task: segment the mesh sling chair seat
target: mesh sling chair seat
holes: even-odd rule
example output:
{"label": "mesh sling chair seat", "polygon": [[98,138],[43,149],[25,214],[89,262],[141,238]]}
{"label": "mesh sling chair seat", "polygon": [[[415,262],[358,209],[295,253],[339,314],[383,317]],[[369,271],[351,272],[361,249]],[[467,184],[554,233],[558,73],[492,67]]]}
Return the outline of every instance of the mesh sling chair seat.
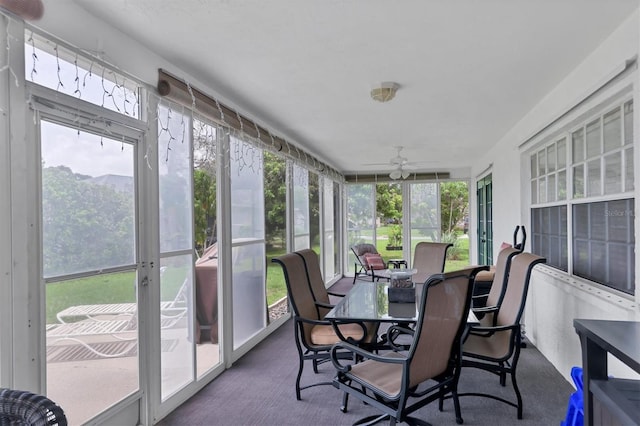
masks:
{"label": "mesh sling chair seat", "polygon": [[521,319],[524,309],[532,270],[537,264],[544,263],[546,259],[530,253],[522,253],[516,255],[512,260],[504,297],[498,311],[493,314],[493,323],[488,326],[482,324],[471,326],[463,346],[463,355],[462,366],[481,369],[498,375],[502,386],[506,386],[506,374],[510,375],[517,402],[511,401],[493,394],[473,392],[461,393],[460,396],[482,396],[500,401],[517,408],[517,418],[521,419],[523,410],[522,397],[517,384],[516,375],[517,365],[521,348]]}
{"label": "mesh sling chair seat", "polygon": [[318,310],[308,278],[303,258],[296,253],[289,253],[272,259],[272,262],[280,264],[283,270],[289,301],[293,310],[294,332],[295,342],[299,357],[299,367],[295,387],[297,400],[301,400],[301,390],[320,385],[330,385],[332,382],[319,382],[300,387],[300,383],[305,361],[312,361],[314,372],[318,372],[317,368],[318,364],[329,360],[329,352],[333,344],[343,340],[347,340],[359,344],[375,344],[377,337],[377,324],[359,322],[343,323],[334,326],[332,322],[323,319]]}
{"label": "mesh sling chair seat", "polygon": [[54,402],[43,395],[39,395],[31,392],[4,388],[0,388],[0,425],[56,426],[67,426],[67,420],[62,408]]}
{"label": "mesh sling chair seat", "polygon": [[[398,326],[391,326],[389,335],[397,335],[396,331],[413,335],[412,341],[407,351],[395,350],[380,354],[371,352],[350,343],[338,343],[332,348],[331,355],[337,374],[333,381],[335,387],[380,410],[383,414],[364,419],[359,423],[373,424],[389,416],[391,426],[398,422],[406,422],[410,424],[428,424],[409,415],[437,399],[441,410],[444,397],[451,396],[453,400],[456,420],[459,424],[463,423],[457,393],[457,388],[460,371],[462,337],[465,329],[467,316],[470,308],[473,277],[466,270],[431,276],[425,284],[420,298],[418,318],[414,329],[405,329]],[[365,360],[358,363],[347,364],[340,360],[339,353],[345,350],[351,351],[357,358]]]}

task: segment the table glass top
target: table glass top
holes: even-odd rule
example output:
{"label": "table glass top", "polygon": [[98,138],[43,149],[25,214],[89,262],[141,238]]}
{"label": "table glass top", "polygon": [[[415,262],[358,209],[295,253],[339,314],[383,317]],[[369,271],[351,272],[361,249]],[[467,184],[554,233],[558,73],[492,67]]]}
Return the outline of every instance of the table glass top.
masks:
{"label": "table glass top", "polygon": [[[414,288],[415,294],[415,303],[390,303],[388,299],[389,282],[373,282],[359,281],[353,287],[324,317],[328,320],[348,320],[390,322],[417,322],[417,309],[416,305],[421,299],[423,284],[416,284]],[[467,324],[477,324],[478,320],[470,309],[467,320]]]}
{"label": "table glass top", "polygon": [[[326,319],[356,320],[390,322],[415,322],[417,319],[416,303],[389,303],[388,298],[388,294],[389,282],[368,282],[362,281],[356,283],[352,289],[338,303],[325,317]],[[423,286],[421,283],[415,286],[416,296],[416,302],[419,302]]]}

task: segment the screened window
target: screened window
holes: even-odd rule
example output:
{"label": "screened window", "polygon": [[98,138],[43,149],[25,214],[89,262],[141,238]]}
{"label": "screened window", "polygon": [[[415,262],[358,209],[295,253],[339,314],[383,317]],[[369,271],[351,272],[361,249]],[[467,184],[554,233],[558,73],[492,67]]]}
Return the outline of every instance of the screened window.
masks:
{"label": "screened window", "polygon": [[574,274],[606,285],[629,294],[634,294],[634,273],[635,267],[634,244],[634,199],[629,199],[581,204],[573,205],[573,243],[574,261],[573,270]]}
{"label": "screened window", "polygon": [[135,118],[140,119],[139,85],[131,79],[104,66],[98,61],[92,58],[79,55],[61,45],[56,44],[35,34],[26,34],[25,57],[25,76],[26,80],[122,114]]}
{"label": "screened window", "polygon": [[[634,222],[633,121],[633,100],[627,100],[604,109],[598,114],[574,126],[552,142],[537,148],[529,154],[530,168],[532,248],[534,252],[547,258],[547,264],[562,270],[629,294],[635,294]],[[572,226],[568,229],[569,218]]]}

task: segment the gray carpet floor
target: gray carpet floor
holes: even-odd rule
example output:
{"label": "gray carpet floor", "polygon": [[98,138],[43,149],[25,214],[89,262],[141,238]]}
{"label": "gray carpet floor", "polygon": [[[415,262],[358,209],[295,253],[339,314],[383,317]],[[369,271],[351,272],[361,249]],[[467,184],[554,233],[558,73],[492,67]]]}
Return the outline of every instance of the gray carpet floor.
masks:
{"label": "gray carpet floor", "polygon": [[[351,398],[347,414],[340,411],[341,393],[333,386],[319,386],[302,391],[302,401],[296,401],[294,385],[298,364],[292,321],[288,322],[238,361],[229,369],[161,421],[160,425],[260,425],[264,426],[297,425],[349,425],[362,418],[377,413],[376,409]],[[533,345],[529,344],[522,350],[518,370],[518,382],[524,399],[524,415],[522,420],[517,420],[515,408],[490,399],[470,396],[461,398],[461,410],[465,425],[559,425],[565,416],[568,398],[574,389],[538,351]],[[489,373],[465,367],[462,372],[458,392],[490,391],[512,398],[513,390],[509,382],[505,388],[500,387],[497,378]],[[447,400],[443,412],[438,412],[437,402],[418,410],[418,417],[435,425],[456,425],[452,402]],[[303,384],[318,381],[330,381],[335,373],[333,366],[329,363],[321,365],[319,374],[315,375],[308,364],[301,379]]]}

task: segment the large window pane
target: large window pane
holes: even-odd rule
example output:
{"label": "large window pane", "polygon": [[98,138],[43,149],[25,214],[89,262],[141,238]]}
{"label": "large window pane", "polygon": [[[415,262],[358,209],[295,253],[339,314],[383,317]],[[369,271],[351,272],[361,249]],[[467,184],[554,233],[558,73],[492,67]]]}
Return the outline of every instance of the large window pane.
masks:
{"label": "large window pane", "polygon": [[[40,126],[42,210],[43,276],[45,280],[47,395],[64,407],[70,424],[81,424],[139,389],[137,290],[135,220],[135,149],[131,144],[115,139],[103,137],[43,120]],[[118,268],[119,272],[105,273],[109,268]]]}
{"label": "large window pane", "polygon": [[[219,276],[221,264],[219,260],[217,208],[217,129],[205,121],[194,119],[193,132],[194,149],[193,168],[194,200],[195,246],[199,258],[195,263],[195,285],[196,326],[195,330],[197,374],[199,378],[220,362],[220,354],[219,337],[221,324],[218,313]],[[184,282],[180,285],[192,294],[189,286],[183,286]],[[187,280],[189,269],[184,275]],[[193,318],[192,311],[189,318]],[[187,284],[194,282],[192,279]]]}
{"label": "large window pane", "polygon": [[309,183],[309,173],[307,169],[294,164],[293,169],[293,206],[294,250],[299,250],[311,247],[310,236],[310,223],[309,208],[310,204]]}
{"label": "large window pane", "polygon": [[286,253],[286,160],[266,151],[264,151],[264,183],[265,189],[264,193],[265,205],[265,229],[267,264],[267,302],[269,309],[269,319],[272,321],[288,313],[288,304],[286,287],[282,268],[271,261],[272,258]]}
{"label": "large window pane", "polygon": [[320,180],[318,174],[309,171],[309,195],[308,193],[309,201],[309,210],[308,214],[309,218],[309,237],[310,243],[309,248],[311,248],[320,256],[320,192],[319,184]]}
{"label": "large window pane", "polygon": [[[374,237],[375,214],[374,213],[374,184],[348,184],[347,189],[347,241],[350,248],[353,244],[364,243],[368,243],[375,244]],[[348,271],[355,272],[354,268],[355,260],[353,253],[349,249],[348,260]]]}
{"label": "large window pane", "polygon": [[133,145],[44,121],[41,126],[43,227],[43,270],[45,278],[76,273],[101,270],[135,263],[135,240],[134,203],[135,189],[133,171]]}
{"label": "large window pane", "polygon": [[[417,183],[410,185],[410,210],[411,226],[410,230],[411,240],[411,252],[412,254],[416,244],[421,241],[439,241],[440,223],[438,212],[438,183]],[[490,221],[489,217],[486,221]]]}
{"label": "large window pane", "polygon": [[[189,116],[178,113],[163,105],[159,107],[158,124],[158,151],[163,154],[158,157],[159,191],[160,241],[162,274],[161,281],[160,330],[161,342],[171,346],[173,350],[161,353],[161,398],[165,400],[179,390],[194,381],[194,330],[192,306],[192,296],[193,270],[195,259],[193,235],[193,189],[191,143],[191,120]],[[201,315],[196,334],[196,343],[200,342],[201,333],[205,333],[200,327],[206,328],[208,337],[212,324]],[[217,287],[217,280],[210,279],[210,283],[200,279],[196,287],[200,294],[204,286],[212,285]],[[185,139],[178,142],[173,135],[184,135]]]}
{"label": "large window pane", "polygon": [[[193,249],[193,229],[192,208],[191,159],[189,138],[191,120],[187,117],[176,112],[165,106],[160,106],[158,122],[159,127],[158,144],[159,153],[158,166],[160,185],[159,189],[160,205],[160,252],[167,252]],[[181,135],[185,134],[185,141],[179,142],[174,139],[173,135]]]}
{"label": "large window pane", "polygon": [[336,246],[335,225],[334,188],[334,181],[328,178],[323,178],[323,212],[324,224],[323,259],[324,275],[325,281],[329,281],[333,278],[337,271],[335,265]]}
{"label": "large window pane", "polygon": [[266,310],[265,271],[266,255],[265,251],[264,193],[262,169],[263,165],[262,151],[232,136],[230,154],[231,199],[232,245],[233,344],[235,350],[266,326],[267,315]]}
{"label": "large window pane", "polygon": [[403,202],[402,187],[399,183],[391,182],[393,183],[380,183],[376,185],[376,217],[379,225],[376,232],[377,238],[377,247],[379,252],[383,253],[383,257],[389,258],[402,258],[403,241],[402,206]]}
{"label": "large window pane", "polygon": [[[161,381],[162,399],[164,400],[194,380],[194,326],[191,298],[193,281],[193,254],[161,258],[161,307],[160,316],[161,354]],[[195,342],[201,342],[210,339],[209,335],[213,324],[207,324],[208,320],[201,314],[196,330]],[[212,278],[207,282],[199,282],[200,286],[217,286],[217,279]]]}

